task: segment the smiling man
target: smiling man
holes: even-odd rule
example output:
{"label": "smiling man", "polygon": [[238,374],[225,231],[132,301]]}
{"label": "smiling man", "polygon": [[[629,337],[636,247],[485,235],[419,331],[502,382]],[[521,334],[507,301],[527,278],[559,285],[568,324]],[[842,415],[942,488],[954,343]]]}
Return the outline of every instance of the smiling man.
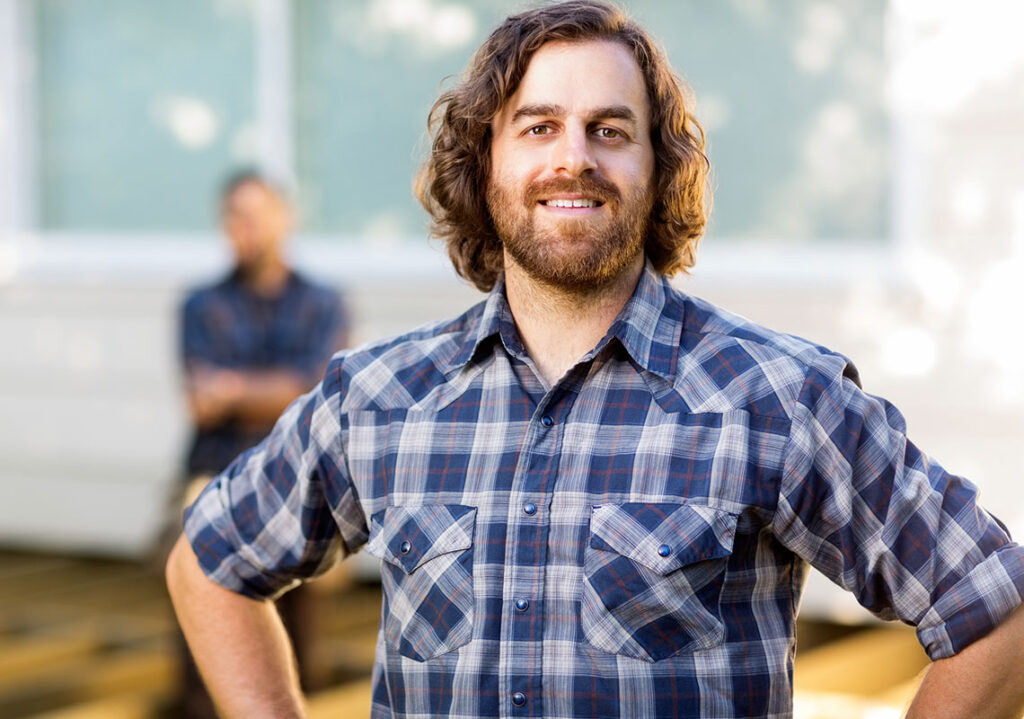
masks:
{"label": "smiling man", "polygon": [[577,0],[511,16],[482,44],[461,83],[441,96],[432,112],[433,148],[418,189],[458,272],[490,295],[460,317],[335,356],[321,384],[289,408],[263,443],[238,458],[193,505],[167,570],[172,597],[201,669],[228,717],[302,717],[302,703],[286,638],[267,601],[360,548],[382,559],[384,601],[374,674],[373,717],[790,717],[796,610],[808,563],[820,569],[879,616],[911,622],[935,663],[910,713],[916,717],[1010,717],[1020,715],[1024,689],[1018,680],[1024,645],[1024,552],[977,502],[977,491],[910,444],[896,408],[861,391],[853,364],[823,347],[766,329],[673,289],[666,277],[691,266],[705,221],[707,164],[702,130],[688,111],[679,83],[646,33],[612,6]]}
{"label": "smiling man", "polygon": [[572,291],[601,291],[625,274],[629,293],[642,265],[643,247],[653,200],[654,154],[650,136],[650,120],[644,80],[629,48],[611,41],[576,42],[552,42],[537,50],[519,87],[492,122],[492,173],[486,196],[496,230],[507,254],[506,274]]}

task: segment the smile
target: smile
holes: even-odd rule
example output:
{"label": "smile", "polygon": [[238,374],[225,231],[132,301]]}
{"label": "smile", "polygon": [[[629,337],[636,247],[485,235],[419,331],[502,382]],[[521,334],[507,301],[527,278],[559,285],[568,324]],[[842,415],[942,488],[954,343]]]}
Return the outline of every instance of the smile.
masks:
{"label": "smile", "polygon": [[550,207],[567,208],[590,208],[599,207],[604,203],[590,199],[553,199],[551,200],[542,200],[540,203]]}

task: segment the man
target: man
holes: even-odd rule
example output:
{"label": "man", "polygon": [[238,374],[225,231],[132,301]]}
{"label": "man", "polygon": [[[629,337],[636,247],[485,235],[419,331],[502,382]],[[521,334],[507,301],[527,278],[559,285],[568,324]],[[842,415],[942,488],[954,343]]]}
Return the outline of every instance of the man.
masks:
{"label": "man", "polygon": [[[236,261],[230,275],[215,284],[190,293],[182,309],[182,352],[186,372],[188,401],[195,428],[186,464],[192,487],[185,493],[192,499],[211,477],[226,468],[235,457],[264,438],[288,403],[317,383],[331,354],[344,344],[346,324],[337,292],[309,282],[289,267],[284,252],[292,217],[283,193],[257,172],[242,171],[229,179],[221,191],[222,227]],[[311,642],[311,596],[304,590],[285,595],[278,607],[303,667]],[[181,715],[195,718],[216,716],[200,679],[183,648],[183,685]]]}
{"label": "man", "polygon": [[808,561],[850,590],[873,612],[913,623],[935,663],[911,713],[917,717],[1005,717],[1021,712],[1024,689],[1018,680],[1024,644],[1024,553],[975,502],[975,488],[948,474],[909,443],[896,409],[860,391],[848,360],[808,342],[769,331],[674,290],[664,276],[690,266],[705,220],[703,137],[662,54],[641,29],[611,6],[578,0],[512,16],[478,50],[463,81],[435,104],[434,142],[420,191],[458,271],[491,295],[459,318],[335,357],[319,387],[289,408],[260,449],[232,466],[194,505],[167,572],[172,595],[205,677],[229,716],[302,716],[285,636],[264,601],[361,547],[383,560],[384,603],[372,694],[374,717],[789,717],[796,611]]}

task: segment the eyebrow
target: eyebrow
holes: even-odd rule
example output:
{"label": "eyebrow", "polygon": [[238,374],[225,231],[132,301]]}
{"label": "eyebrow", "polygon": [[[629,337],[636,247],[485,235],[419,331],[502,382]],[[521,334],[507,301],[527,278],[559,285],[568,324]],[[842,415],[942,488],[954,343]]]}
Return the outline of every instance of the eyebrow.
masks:
{"label": "eyebrow", "polygon": [[[555,104],[532,104],[522,106],[516,110],[510,122],[514,123],[525,117],[549,116],[556,117],[566,115],[565,107]],[[587,113],[591,118],[610,119],[619,119],[633,123],[637,121],[636,114],[626,105],[611,105],[593,109]]]}

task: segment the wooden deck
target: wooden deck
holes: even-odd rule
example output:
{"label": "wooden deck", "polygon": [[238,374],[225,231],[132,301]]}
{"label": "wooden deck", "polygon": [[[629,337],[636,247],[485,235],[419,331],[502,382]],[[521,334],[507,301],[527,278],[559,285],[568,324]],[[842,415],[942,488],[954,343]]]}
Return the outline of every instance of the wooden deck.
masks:
{"label": "wooden deck", "polygon": [[[9,551],[0,553],[0,717],[7,719],[167,719],[178,672],[173,645],[175,626],[159,567],[123,561],[71,558]],[[904,627],[882,627],[852,631],[833,627],[803,625],[796,674],[795,719],[852,719],[882,716],[899,717],[899,710],[912,694],[927,661],[911,630]],[[317,658],[319,685],[310,695],[310,719],[368,716],[369,709],[369,680],[380,607],[379,586],[354,585],[324,604]]]}
{"label": "wooden deck", "polygon": [[[168,708],[176,690],[178,669],[174,646],[175,625],[159,566],[120,561],[69,558],[18,552],[0,552],[0,717],[11,719],[30,717],[53,719],[162,719],[172,714]],[[322,639],[317,648],[317,674],[321,687],[311,695],[311,717],[368,715],[369,680],[380,607],[379,587],[358,585],[344,591],[345,601],[327,601],[321,623]]]}

